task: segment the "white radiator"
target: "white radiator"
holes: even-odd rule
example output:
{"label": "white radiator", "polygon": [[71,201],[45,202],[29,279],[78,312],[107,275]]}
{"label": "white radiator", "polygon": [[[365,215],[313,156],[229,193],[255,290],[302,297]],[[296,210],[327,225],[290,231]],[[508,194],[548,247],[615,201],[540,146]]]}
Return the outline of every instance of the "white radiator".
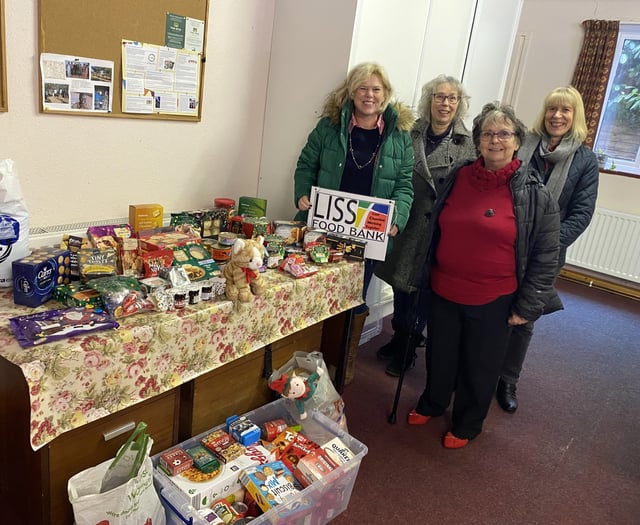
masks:
{"label": "white radiator", "polygon": [[623,279],[640,283],[640,216],[623,213],[606,209],[596,209],[590,225],[572,246],[567,251],[567,264]]}

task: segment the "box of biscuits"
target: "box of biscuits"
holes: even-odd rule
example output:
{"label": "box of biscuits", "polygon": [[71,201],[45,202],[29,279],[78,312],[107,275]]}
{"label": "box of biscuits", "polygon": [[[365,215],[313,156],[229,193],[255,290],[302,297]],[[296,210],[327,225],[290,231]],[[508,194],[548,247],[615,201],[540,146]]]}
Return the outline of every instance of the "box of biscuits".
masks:
{"label": "box of biscuits", "polygon": [[28,256],[12,262],[13,289],[14,303],[35,308],[52,298],[55,286],[62,284],[68,284],[70,280],[70,253],[68,249],[43,247],[35,250]]}

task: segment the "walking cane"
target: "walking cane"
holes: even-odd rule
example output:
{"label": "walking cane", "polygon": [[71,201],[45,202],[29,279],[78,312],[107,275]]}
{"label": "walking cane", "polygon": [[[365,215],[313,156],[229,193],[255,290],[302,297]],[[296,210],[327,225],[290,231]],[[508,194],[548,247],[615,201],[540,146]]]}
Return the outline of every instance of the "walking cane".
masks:
{"label": "walking cane", "polygon": [[406,362],[410,352],[415,350],[411,348],[414,341],[413,335],[416,331],[418,323],[418,317],[417,309],[418,309],[420,294],[423,292],[419,289],[414,293],[411,311],[413,316],[411,326],[412,328],[409,332],[405,345],[404,344],[403,358],[401,362],[400,373],[397,384],[393,406],[391,412],[388,417],[388,422],[395,425],[396,421],[397,410],[401,393],[404,377],[406,370]]}

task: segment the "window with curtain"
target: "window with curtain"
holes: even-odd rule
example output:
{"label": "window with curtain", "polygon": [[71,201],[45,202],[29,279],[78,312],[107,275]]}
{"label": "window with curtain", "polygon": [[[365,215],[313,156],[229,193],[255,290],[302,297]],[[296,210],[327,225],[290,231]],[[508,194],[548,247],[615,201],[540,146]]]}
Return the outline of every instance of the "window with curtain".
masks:
{"label": "window with curtain", "polygon": [[640,25],[634,24],[621,25],[611,72],[609,78],[603,107],[596,137],[594,150],[598,155],[603,168],[640,176]]}
{"label": "window with curtain", "polygon": [[622,24],[615,20],[585,20],[582,24],[585,31],[584,40],[573,77],[572,83],[581,93],[583,97],[589,133],[584,143],[596,152],[601,169],[633,176],[640,176],[640,24]]}

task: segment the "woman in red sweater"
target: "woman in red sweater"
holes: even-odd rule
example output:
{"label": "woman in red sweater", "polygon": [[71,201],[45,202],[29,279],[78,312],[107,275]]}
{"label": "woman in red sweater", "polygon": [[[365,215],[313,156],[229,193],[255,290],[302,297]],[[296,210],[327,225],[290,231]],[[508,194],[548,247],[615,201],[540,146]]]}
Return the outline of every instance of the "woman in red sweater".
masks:
{"label": "woman in red sweater", "polygon": [[493,396],[504,358],[511,327],[537,319],[542,313],[546,299],[552,293],[559,246],[559,222],[558,207],[534,170],[522,164],[516,155],[527,130],[509,107],[492,102],[474,119],[472,135],[480,156],[476,160],[453,169],[447,186],[438,198],[432,219],[433,231],[426,281],[433,293],[428,313],[427,368],[428,372],[426,386],[415,409],[409,413],[408,424],[421,426],[432,417],[443,415],[455,391],[451,431],[444,436],[443,445],[447,448],[461,448],[480,433]]}

